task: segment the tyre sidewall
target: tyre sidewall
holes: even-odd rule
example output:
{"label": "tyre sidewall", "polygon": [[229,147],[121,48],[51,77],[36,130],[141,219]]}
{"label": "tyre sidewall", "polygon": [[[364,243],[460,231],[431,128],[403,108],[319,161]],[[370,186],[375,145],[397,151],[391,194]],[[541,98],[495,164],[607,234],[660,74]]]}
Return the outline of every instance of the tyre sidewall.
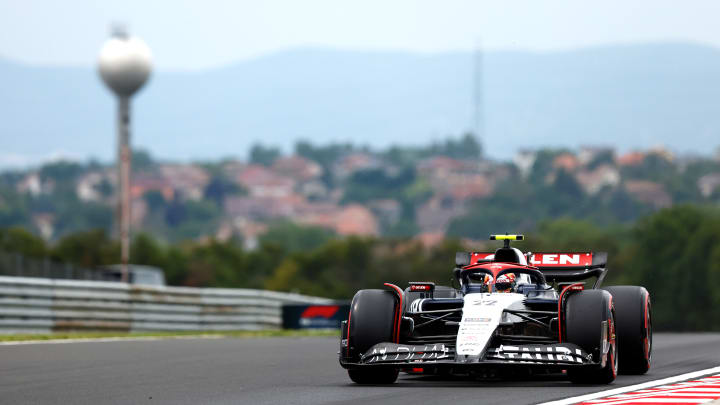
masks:
{"label": "tyre sidewall", "polygon": [[567,299],[565,305],[565,322],[566,342],[578,345],[585,351],[591,354],[596,362],[604,365],[598,369],[586,370],[568,370],[569,376],[573,381],[595,383],[608,383],[613,381],[617,374],[617,361],[619,357],[617,351],[618,346],[617,339],[607,354],[603,354],[602,339],[604,324],[608,329],[608,339],[612,340],[610,334],[614,327],[614,313],[612,297],[608,292],[601,290],[587,290],[571,294]]}
{"label": "tyre sidewall", "polygon": [[384,342],[393,342],[393,335],[395,327],[397,299],[394,293],[386,290],[360,290],[352,300],[348,323],[348,353],[350,357],[357,361],[362,354],[376,344]]}
{"label": "tyre sidewall", "polygon": [[652,360],[652,330],[651,305],[649,293],[645,288],[637,286],[612,286],[603,288],[612,295],[616,313],[616,331],[619,344],[620,372],[626,374],[644,374],[650,368]]}

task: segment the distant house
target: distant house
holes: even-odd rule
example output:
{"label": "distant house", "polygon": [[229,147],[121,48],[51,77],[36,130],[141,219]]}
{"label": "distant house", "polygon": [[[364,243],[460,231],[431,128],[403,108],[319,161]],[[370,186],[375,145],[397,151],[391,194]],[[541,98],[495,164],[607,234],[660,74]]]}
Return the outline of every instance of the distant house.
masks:
{"label": "distant house", "polygon": [[167,202],[168,201],[174,199],[175,192],[170,182],[158,173],[143,172],[139,173],[134,173],[130,185],[130,192],[131,198],[140,198],[146,193],[150,191],[156,191],[161,193]]}
{"label": "distant house", "polygon": [[302,224],[323,227],[331,229],[340,235],[377,236],[379,233],[379,227],[377,219],[370,210],[359,204],[353,204],[341,207],[331,204],[313,204],[307,206],[304,212],[295,218],[297,222]]}
{"label": "distant house", "polygon": [[46,240],[50,240],[54,234],[55,215],[51,213],[37,213],[32,215],[32,221],[35,226],[39,231],[41,236]]}
{"label": "distant house", "polygon": [[337,179],[342,180],[347,178],[357,171],[381,168],[383,163],[374,155],[367,153],[352,153],[354,154],[349,154],[339,159],[333,166],[333,174]]}
{"label": "distant house", "polygon": [[437,246],[445,240],[445,236],[443,232],[424,232],[420,234],[414,239],[419,241],[426,248],[431,248]]}
{"label": "distant house", "polygon": [[116,172],[112,169],[108,168],[101,171],[91,171],[84,174],[76,181],[76,193],[79,199],[83,201],[101,201],[110,196],[102,194],[99,187],[103,182],[113,185],[116,183]]}
{"label": "distant house", "polygon": [[466,204],[455,199],[448,195],[442,196],[434,196],[416,210],[416,222],[422,232],[437,233],[445,233],[451,220],[458,216],[464,215],[467,211]]}
{"label": "distant house", "polygon": [[370,201],[367,204],[368,208],[379,218],[382,223],[387,224],[394,224],[399,220],[402,213],[402,209],[401,205],[397,200],[389,199],[379,199]]}
{"label": "distant house", "polygon": [[[242,236],[243,244],[244,248],[250,250],[256,249],[259,245],[259,239],[261,235],[268,231],[268,227],[266,224],[253,221],[238,217],[233,222],[234,228],[236,228]],[[232,229],[222,229],[225,227],[221,227],[217,236],[226,238],[225,240],[232,235]],[[220,233],[225,232],[225,237]]]}
{"label": "distant house", "polygon": [[272,170],[260,165],[249,165],[237,173],[235,180],[241,185],[246,188],[251,196],[261,198],[272,198],[287,197],[293,194],[295,182],[292,178],[280,175],[276,173]]}
{"label": "distant house", "polygon": [[481,174],[456,174],[448,177],[447,182],[448,188],[445,194],[450,196],[457,201],[462,201],[487,197],[493,193],[494,189],[494,184],[485,176]]}
{"label": "distant house", "polygon": [[644,152],[634,151],[621,155],[617,160],[618,165],[623,166],[637,166],[643,163],[646,156]]}
{"label": "distant house", "polygon": [[451,198],[457,201],[463,201],[467,199],[485,197],[491,194],[493,190],[493,185],[486,175],[480,173],[480,166],[473,162],[455,159],[444,156],[437,156],[420,161],[417,166],[417,172],[429,182],[435,194]]}
{"label": "distant house", "polygon": [[611,161],[615,161],[615,149],[611,147],[593,146],[584,146],[579,149],[577,156],[580,165],[585,166],[596,160],[601,157],[605,156],[609,157]]}
{"label": "distant house", "polygon": [[648,155],[654,155],[662,158],[669,162],[673,162],[675,159],[675,155],[668,149],[662,146],[658,146],[651,148],[648,153]]}
{"label": "distant house", "polygon": [[283,196],[230,196],[225,198],[224,205],[226,214],[232,218],[242,218],[250,220],[261,221],[282,218],[289,218],[297,216],[300,211],[306,204],[304,198],[296,194],[291,194]]}
{"label": "distant house", "polygon": [[455,159],[445,156],[435,156],[418,162],[417,169],[418,173],[422,175],[437,177],[443,177],[453,173],[472,171],[476,170],[477,165],[466,161]]}
{"label": "distant house", "polygon": [[665,189],[664,186],[658,183],[644,180],[627,180],[624,185],[625,191],[638,201],[652,206],[658,209],[668,207],[672,205],[672,199]]}
{"label": "distant house", "polygon": [[24,176],[16,185],[16,190],[20,193],[27,193],[31,195],[36,196],[40,194],[44,191],[42,183],[39,174],[36,172],[32,172]]}
{"label": "distant house", "polygon": [[343,207],[336,215],[333,228],[340,235],[376,236],[380,233],[377,221],[374,215],[366,208],[360,205],[354,204]]}
{"label": "distant house", "polygon": [[181,192],[184,198],[195,200],[201,200],[204,196],[204,190],[210,180],[210,176],[205,169],[195,165],[169,164],[159,166],[159,171],[161,175],[169,184],[175,190]]}
{"label": "distant house", "polygon": [[702,196],[706,198],[711,196],[715,190],[720,189],[720,173],[710,173],[699,178],[697,182],[698,187]]}
{"label": "distant house", "polygon": [[299,183],[309,182],[322,176],[323,170],[319,164],[303,157],[292,155],[294,156],[283,157],[279,158],[273,163],[272,168],[274,172],[283,176],[289,177]]}
{"label": "distant house", "polygon": [[621,180],[620,172],[613,166],[606,164],[597,167],[593,170],[583,170],[575,174],[576,180],[584,190],[586,194],[593,195],[600,191],[605,186],[613,187],[617,186]]}
{"label": "distant house", "polygon": [[573,172],[577,169],[580,164],[578,158],[574,155],[570,153],[562,153],[554,158],[553,161],[552,166],[557,169],[562,169],[568,172]]}
{"label": "distant house", "polygon": [[533,150],[522,149],[517,152],[513,158],[513,163],[518,169],[522,177],[527,177],[530,173],[531,170],[537,158],[537,151]]}

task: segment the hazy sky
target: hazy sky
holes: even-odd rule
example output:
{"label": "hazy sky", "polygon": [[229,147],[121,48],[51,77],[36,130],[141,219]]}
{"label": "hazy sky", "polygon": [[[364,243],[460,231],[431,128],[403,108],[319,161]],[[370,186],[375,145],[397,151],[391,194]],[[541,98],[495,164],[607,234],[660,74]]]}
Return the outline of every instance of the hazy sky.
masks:
{"label": "hazy sky", "polygon": [[380,0],[346,1],[337,0],[255,1],[126,0],[120,1],[78,0],[0,0],[0,56],[32,64],[75,65],[93,65],[99,48],[108,34],[110,22],[117,21],[126,23],[132,32],[144,38],[153,50],[159,69],[199,69],[218,66],[287,48],[306,46],[323,46],[350,49],[395,49],[427,52],[468,49],[481,37],[483,46],[492,49],[556,50],[600,44],[675,40],[700,42],[720,47],[720,1],[672,1],[668,0],[554,1],[531,0],[479,1],[450,0],[434,1]]}

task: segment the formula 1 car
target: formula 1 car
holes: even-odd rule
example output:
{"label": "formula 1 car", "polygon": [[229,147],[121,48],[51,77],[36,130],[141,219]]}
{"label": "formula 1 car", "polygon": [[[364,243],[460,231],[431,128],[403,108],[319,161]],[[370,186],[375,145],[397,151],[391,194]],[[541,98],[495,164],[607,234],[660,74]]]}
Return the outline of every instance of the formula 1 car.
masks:
{"label": "formula 1 car", "polygon": [[357,291],[352,301],[348,320],[342,323],[339,359],[352,381],[359,384],[390,384],[396,380],[400,371],[440,375],[501,376],[517,374],[558,373],[577,383],[611,383],[619,371],[628,374],[644,374],[650,368],[652,351],[652,325],[650,296],[646,288],[634,286],[600,287],[606,274],[606,252],[547,253],[524,253],[510,246],[510,240],[523,240],[523,235],[492,235],[490,240],[502,240],[504,245],[493,253],[458,252],[455,259],[454,280],[459,287],[436,286],[433,282],[411,282],[405,290],[386,282],[387,290],[373,289]]}

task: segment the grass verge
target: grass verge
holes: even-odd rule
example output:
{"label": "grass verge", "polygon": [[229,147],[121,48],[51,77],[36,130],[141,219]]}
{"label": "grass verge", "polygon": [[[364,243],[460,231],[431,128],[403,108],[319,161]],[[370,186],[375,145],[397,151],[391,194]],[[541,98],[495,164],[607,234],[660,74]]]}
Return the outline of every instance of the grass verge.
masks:
{"label": "grass verge", "polygon": [[186,337],[218,337],[241,338],[274,337],[332,337],[339,336],[339,330],[261,330],[259,331],[216,331],[201,332],[197,331],[177,332],[133,332],[129,333],[117,332],[60,332],[48,334],[0,334],[0,342],[29,341],[59,340],[68,339],[87,339],[110,338],[132,338],[155,337],[163,338]]}

